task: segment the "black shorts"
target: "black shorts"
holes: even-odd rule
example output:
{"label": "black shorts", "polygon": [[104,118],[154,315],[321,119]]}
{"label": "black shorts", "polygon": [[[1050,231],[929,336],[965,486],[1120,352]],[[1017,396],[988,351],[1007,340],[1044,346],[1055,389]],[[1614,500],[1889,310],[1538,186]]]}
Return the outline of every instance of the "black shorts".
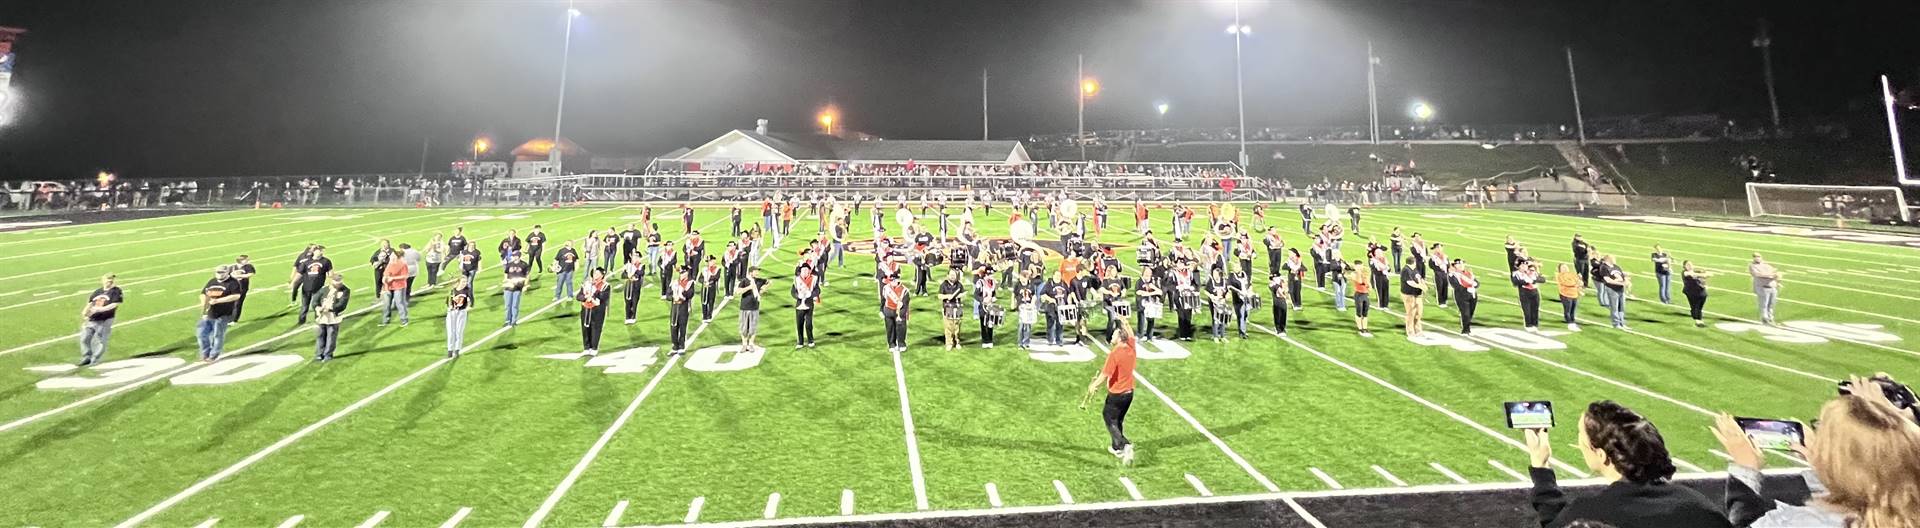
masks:
{"label": "black shorts", "polygon": [[1363,293],[1356,293],[1353,297],[1356,304],[1356,317],[1367,317],[1369,310],[1369,294]]}

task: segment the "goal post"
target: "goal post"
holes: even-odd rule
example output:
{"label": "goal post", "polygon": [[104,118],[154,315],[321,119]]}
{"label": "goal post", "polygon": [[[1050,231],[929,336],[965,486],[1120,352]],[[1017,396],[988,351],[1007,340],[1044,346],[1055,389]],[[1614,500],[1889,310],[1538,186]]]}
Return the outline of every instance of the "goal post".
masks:
{"label": "goal post", "polygon": [[1903,222],[1911,222],[1911,212],[1905,199],[1903,188],[1895,186],[1859,186],[1783,184],[1748,182],[1745,188],[1750,217],[1771,216],[1820,219],[1825,218],[1842,218],[1872,221],[1896,219]]}

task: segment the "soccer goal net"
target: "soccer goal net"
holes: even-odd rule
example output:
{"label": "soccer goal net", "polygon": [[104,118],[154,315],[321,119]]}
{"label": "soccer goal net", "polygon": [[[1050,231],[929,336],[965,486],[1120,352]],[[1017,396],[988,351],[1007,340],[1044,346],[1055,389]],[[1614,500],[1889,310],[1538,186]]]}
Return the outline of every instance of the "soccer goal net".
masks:
{"label": "soccer goal net", "polygon": [[1831,218],[1838,217],[1871,221],[1898,220],[1902,222],[1910,221],[1910,213],[1902,188],[1890,186],[1852,186],[1746,183],[1746,196],[1751,217],[1772,216],[1810,218]]}

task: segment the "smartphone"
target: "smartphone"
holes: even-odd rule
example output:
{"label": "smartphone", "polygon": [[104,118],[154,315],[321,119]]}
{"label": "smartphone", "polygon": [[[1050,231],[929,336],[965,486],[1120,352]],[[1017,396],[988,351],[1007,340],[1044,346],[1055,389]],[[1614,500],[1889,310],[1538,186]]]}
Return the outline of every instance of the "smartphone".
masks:
{"label": "smartphone", "polygon": [[1803,425],[1795,421],[1753,418],[1737,417],[1735,419],[1738,424],[1754,442],[1756,446],[1762,449],[1781,451],[1790,451],[1795,444],[1804,444],[1805,436]]}
{"label": "smartphone", "polygon": [[1516,429],[1548,429],[1554,427],[1554,420],[1551,401],[1515,401],[1502,403],[1505,411],[1508,427]]}

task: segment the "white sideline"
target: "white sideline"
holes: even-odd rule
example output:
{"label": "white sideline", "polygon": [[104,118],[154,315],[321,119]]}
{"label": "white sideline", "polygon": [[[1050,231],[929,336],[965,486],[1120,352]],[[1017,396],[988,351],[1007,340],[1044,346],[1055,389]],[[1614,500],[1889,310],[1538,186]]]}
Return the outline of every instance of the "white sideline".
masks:
{"label": "white sideline", "polygon": [[1462,476],[1437,462],[1430,462],[1429,464],[1433,469],[1455,482],[1461,484],[1469,484],[1468,480]]}
{"label": "white sideline", "polygon": [[1693,472],[1706,472],[1706,470],[1694,464],[1676,457],[1670,457],[1671,461],[1677,466],[1683,469]]}
{"label": "white sideline", "polygon": [[[1366,497],[1531,489],[1532,482],[1466,483],[1344,490],[1270,492],[1235,495],[1217,495],[1213,497],[1183,497],[1137,501],[1120,501],[1054,505],[1016,506],[994,509],[939,510],[833,516],[801,517],[772,520],[759,520],[701,523],[689,520],[685,524],[633,525],[629,528],[658,528],[696,526],[702,528],[750,528],[811,525],[844,525],[849,523],[985,517],[1024,514],[1096,511],[1193,505],[1222,504],[1278,500],[1286,503],[1316,527],[1326,528],[1299,507],[1295,499],[1312,498]],[[1675,474],[1673,481],[1718,480],[1728,478],[1724,472]],[[1559,481],[1563,487],[1588,486],[1598,487],[1611,483],[1599,478],[1584,478]],[[1766,469],[1761,472],[1768,476],[1799,475],[1804,469],[1791,468],[1787,469]]]}
{"label": "white sideline", "polygon": [[1490,466],[1512,477],[1516,480],[1522,482],[1527,482],[1531,480],[1528,477],[1495,460],[1490,459],[1488,462]]}
{"label": "white sideline", "polygon": [[375,514],[356,527],[359,528],[374,528],[383,522],[391,513],[390,511],[383,510],[375,512]]}
{"label": "white sideline", "polygon": [[1062,504],[1067,505],[1075,504],[1073,498],[1065,484],[1059,480],[1054,480],[1053,485],[1059,496]]}
{"label": "white sideline", "polygon": [[891,354],[896,377],[896,383],[899,396],[906,445],[912,485],[915,493],[916,508],[920,510],[929,510],[929,503],[922,463],[917,441],[917,436],[913,420],[900,352],[894,350]]}
{"label": "white sideline", "polygon": [[1308,471],[1323,482],[1330,488],[1334,490],[1341,490],[1345,488],[1342,485],[1325,472],[1315,467],[1308,467]]}
{"label": "white sideline", "polygon": [[210,518],[196,525],[194,528],[214,528],[218,524],[219,520],[218,518]]}
{"label": "white sideline", "polygon": [[451,517],[440,526],[440,528],[456,528],[472,511],[472,507],[462,507],[455,512]]}
{"label": "white sideline", "polygon": [[304,519],[304,515],[295,515],[285,520],[275,528],[296,528]]}
{"label": "white sideline", "polygon": [[778,507],[781,500],[781,494],[778,492],[773,492],[768,497],[763,513],[763,518],[768,519],[773,519],[777,517]]}
{"label": "white sideline", "polygon": [[1211,497],[1213,494],[1198,477],[1188,472],[1184,477],[1187,482],[1192,485],[1197,493],[1203,497]]}
{"label": "white sideline", "polygon": [[1371,469],[1388,481],[1398,487],[1407,487],[1408,485],[1405,481],[1392,474],[1384,468],[1378,465],[1372,465]]}
{"label": "white sideline", "polygon": [[693,523],[697,522],[705,502],[704,495],[691,500],[686,514],[683,519],[683,523]]}
{"label": "white sideline", "polygon": [[619,525],[625,511],[629,506],[629,501],[622,500],[617,502],[602,523],[601,527],[614,527]]}
{"label": "white sideline", "polygon": [[[1245,471],[1268,491],[1279,491],[1278,487],[1267,477],[1256,469],[1245,459],[1203,425],[1191,414],[1136,370],[1134,376],[1137,382],[1156,395],[1171,410],[1199,432],[1232,461]],[[1102,353],[1110,353],[1108,346],[1100,340],[1096,339],[1091,341],[1101,349]]]}
{"label": "white sideline", "polygon": [[1126,490],[1131,498],[1136,501],[1144,500],[1144,497],[1134,482],[1126,476],[1119,476],[1118,480]]}
{"label": "white sideline", "polygon": [[[336,421],[373,403],[379,399],[436,369],[453,361],[453,358],[442,358],[414,372],[318,421],[306,426],[164,500],[116,525],[117,528],[131,528],[140,524],[204,490],[240,472],[263,459]],[[459,352],[464,354],[502,335],[514,327],[502,327],[463,348]],[[562,303],[556,300],[527,315],[524,319],[531,320]],[[368,526],[376,525],[390,513],[383,511],[370,520]]]}
{"label": "white sideline", "polygon": [[987,482],[984,486],[985,491],[990,507],[995,508],[999,508],[1003,506],[1002,499],[995,484],[991,482]]}
{"label": "white sideline", "polygon": [[843,489],[841,497],[841,505],[840,509],[841,515],[852,515],[854,510],[854,492],[850,489]]}

